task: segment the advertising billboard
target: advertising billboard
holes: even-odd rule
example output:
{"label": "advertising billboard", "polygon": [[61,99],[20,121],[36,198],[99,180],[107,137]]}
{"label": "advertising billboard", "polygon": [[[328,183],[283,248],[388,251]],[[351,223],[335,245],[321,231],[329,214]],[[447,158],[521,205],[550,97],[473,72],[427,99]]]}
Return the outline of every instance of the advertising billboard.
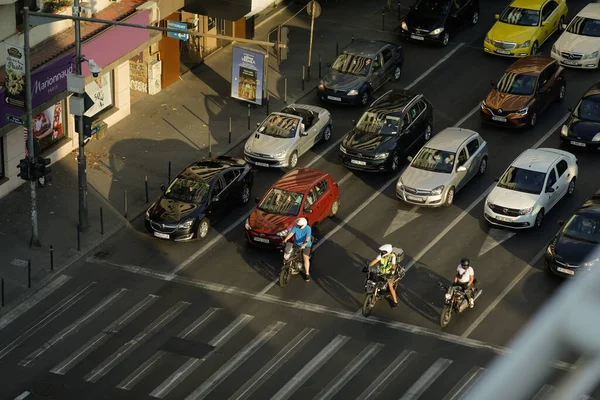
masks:
{"label": "advertising billboard", "polygon": [[265,54],[261,52],[234,45],[233,50],[232,75],[232,80],[231,97],[259,105],[262,105],[263,95],[262,96],[263,86],[264,72]]}

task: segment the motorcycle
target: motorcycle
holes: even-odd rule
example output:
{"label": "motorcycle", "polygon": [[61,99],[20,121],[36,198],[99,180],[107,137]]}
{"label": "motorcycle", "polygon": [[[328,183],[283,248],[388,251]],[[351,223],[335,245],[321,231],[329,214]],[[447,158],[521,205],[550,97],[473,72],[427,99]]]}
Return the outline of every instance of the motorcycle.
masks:
{"label": "motorcycle", "polygon": [[[280,272],[279,281],[280,287],[285,287],[289,282],[291,276],[299,274],[300,272],[305,273],[302,251],[301,247],[291,242],[287,242],[283,252],[283,265]],[[313,250],[317,240],[312,236],[312,245],[309,257],[312,260],[314,250]]]}
{"label": "motorcycle", "polygon": [[[392,298],[388,286],[387,277],[381,274],[378,267],[371,268],[367,265],[362,271],[368,274],[365,283],[365,297],[363,302],[362,313],[364,317],[368,317],[378,301],[382,298],[390,300]],[[403,250],[394,248],[393,252],[396,254],[396,269],[393,275],[393,286],[396,291],[400,280],[404,278],[406,270],[398,264],[404,259],[404,254]]]}
{"label": "motorcycle", "polygon": [[[439,283],[440,289],[446,291],[444,301],[444,305],[441,312],[440,319],[440,326],[443,328],[447,327],[450,322],[452,316],[452,312],[459,314],[468,309],[469,303],[464,289],[460,286],[454,284],[447,287],[440,282]],[[477,281],[475,278],[473,289],[467,289],[472,291],[473,300],[476,300],[484,291],[476,286]]]}

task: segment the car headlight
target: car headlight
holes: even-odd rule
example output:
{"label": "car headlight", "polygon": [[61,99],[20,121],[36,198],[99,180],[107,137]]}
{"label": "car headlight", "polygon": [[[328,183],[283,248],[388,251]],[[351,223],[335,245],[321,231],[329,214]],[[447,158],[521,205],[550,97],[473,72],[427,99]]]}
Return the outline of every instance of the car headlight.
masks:
{"label": "car headlight", "polygon": [[492,209],[494,206],[494,204],[492,202],[488,201],[486,201],[486,204],[488,208]]}
{"label": "car headlight", "polygon": [[552,244],[548,245],[547,250],[546,248],[546,253],[551,256],[553,256]]}
{"label": "car headlight", "polygon": [[599,53],[599,51],[596,51],[590,54],[586,54],[583,58],[584,59],[594,59],[598,57]]}
{"label": "car headlight", "polygon": [[399,180],[396,186],[397,189],[399,190],[403,190],[404,186],[403,185]]}
{"label": "car headlight", "polygon": [[281,231],[276,234],[276,235],[280,237],[284,237],[288,235],[289,231],[288,229],[285,229]]}
{"label": "car headlight", "polygon": [[277,153],[273,155],[274,158],[278,158],[283,157],[286,155],[287,151],[287,150],[283,151]]}
{"label": "car headlight", "polygon": [[525,107],[517,111],[517,114],[522,115],[526,115],[528,112],[528,107],[529,106]]}
{"label": "car headlight", "polygon": [[250,151],[251,147],[249,143],[247,142],[244,147],[244,151],[250,153],[251,151],[251,149]]}
{"label": "car headlight", "polygon": [[358,95],[358,90],[352,89],[354,90],[350,90],[347,94],[349,96],[354,96]]}
{"label": "car headlight", "polygon": [[318,85],[318,88],[322,90],[324,89],[324,84],[323,80],[321,80]]}
{"label": "car headlight", "polygon": [[517,44],[516,48],[528,48],[530,46],[531,42],[530,40],[527,41],[521,44]]}
{"label": "car headlight", "polygon": [[375,159],[385,159],[389,156],[389,152],[385,152],[387,153],[380,153],[375,155],[374,158]]}
{"label": "car headlight", "polygon": [[444,28],[442,27],[435,29],[429,33],[431,34],[429,35],[435,36],[441,34],[444,30]]}
{"label": "car headlight", "polygon": [[247,230],[251,230],[251,227],[249,223],[249,219],[247,218],[245,221],[245,229]]}
{"label": "car headlight", "polygon": [[600,132],[596,134],[592,139],[593,142],[599,142],[600,140]]}
{"label": "car headlight", "polygon": [[481,107],[482,108],[488,108],[487,103],[486,105],[485,99],[483,102],[482,100]]}
{"label": "car headlight", "polygon": [[432,195],[440,195],[444,189],[444,188],[443,184],[442,186],[439,186],[433,189],[431,192]]}
{"label": "car headlight", "polygon": [[525,215],[529,214],[533,211],[534,207],[532,207],[528,208],[519,210],[519,214],[521,215]]}
{"label": "car headlight", "polygon": [[485,40],[484,41],[490,44],[492,44],[492,40],[488,37],[490,36],[486,34]]}
{"label": "car headlight", "polygon": [[408,30],[408,26],[407,26],[406,22],[403,21],[401,25],[401,28],[404,30]]}
{"label": "car headlight", "polygon": [[183,229],[187,229],[191,228],[194,222],[193,218],[178,225],[178,228]]}
{"label": "car headlight", "polygon": [[150,207],[145,213],[145,218],[149,220],[150,218],[150,209],[153,207]]}
{"label": "car headlight", "polygon": [[561,135],[563,136],[567,136],[568,134],[568,127],[567,125],[563,125],[561,129]]}
{"label": "car headlight", "polygon": [[341,144],[339,148],[342,153],[347,154],[347,152],[346,148],[342,145]]}

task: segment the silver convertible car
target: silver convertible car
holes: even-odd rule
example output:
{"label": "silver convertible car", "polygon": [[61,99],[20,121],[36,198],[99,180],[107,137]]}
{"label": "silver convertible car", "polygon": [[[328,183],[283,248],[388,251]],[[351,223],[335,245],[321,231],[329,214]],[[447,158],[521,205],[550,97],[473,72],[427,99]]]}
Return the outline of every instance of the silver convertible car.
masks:
{"label": "silver convertible car", "polygon": [[333,124],[330,112],[320,107],[298,104],[293,104],[286,107],[279,112],[273,112],[261,123],[257,123],[257,129],[246,142],[244,152],[246,161],[257,166],[266,167],[288,167],[292,169],[296,167],[300,156],[309,150],[320,140],[327,141],[331,138]]}
{"label": "silver convertible car", "polygon": [[442,131],[427,142],[414,158],[409,157],[410,164],[400,177],[397,183],[396,190],[397,197],[406,202],[417,205],[434,207],[452,205],[456,193],[475,176],[484,174],[487,168],[488,156],[488,145],[477,132],[466,129],[451,127]]}

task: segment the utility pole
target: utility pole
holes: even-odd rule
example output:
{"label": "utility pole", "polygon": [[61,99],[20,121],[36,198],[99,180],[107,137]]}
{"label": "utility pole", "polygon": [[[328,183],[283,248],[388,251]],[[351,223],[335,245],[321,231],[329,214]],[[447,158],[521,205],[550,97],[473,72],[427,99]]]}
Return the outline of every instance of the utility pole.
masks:
{"label": "utility pole", "polygon": [[309,53],[307,70],[308,72],[308,77],[310,81],[310,72],[311,64],[312,50],[313,36],[314,26],[316,7],[316,2],[317,1],[313,0],[311,2],[311,25],[310,36]]}

